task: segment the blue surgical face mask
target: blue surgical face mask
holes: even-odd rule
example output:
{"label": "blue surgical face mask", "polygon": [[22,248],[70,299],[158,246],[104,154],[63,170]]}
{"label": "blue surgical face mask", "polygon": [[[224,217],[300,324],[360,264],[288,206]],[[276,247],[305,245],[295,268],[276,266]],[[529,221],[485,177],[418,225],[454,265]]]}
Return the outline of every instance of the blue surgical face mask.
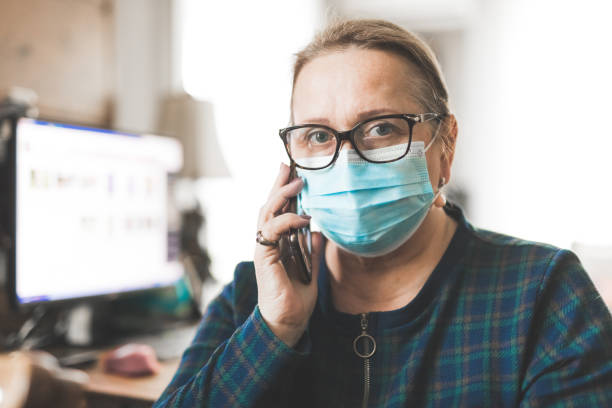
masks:
{"label": "blue surgical face mask", "polygon": [[[334,164],[322,170],[308,170],[298,169],[298,175],[304,179],[304,187],[298,197],[298,206],[316,222],[325,236],[347,251],[360,256],[369,257],[384,255],[396,249],[409,239],[423,222],[437,196],[434,192],[428,174],[425,153],[435,139],[435,135],[426,148],[423,142],[413,142],[407,155],[399,160],[387,163],[372,163],[363,159],[353,150],[343,149]],[[404,152],[407,144],[377,149],[373,153],[381,160],[397,156],[396,150]]]}

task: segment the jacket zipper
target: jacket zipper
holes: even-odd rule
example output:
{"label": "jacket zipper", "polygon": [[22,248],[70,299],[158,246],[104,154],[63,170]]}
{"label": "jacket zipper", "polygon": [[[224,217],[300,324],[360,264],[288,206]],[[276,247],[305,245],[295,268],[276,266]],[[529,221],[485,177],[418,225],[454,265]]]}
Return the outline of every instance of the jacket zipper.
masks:
{"label": "jacket zipper", "polygon": [[[376,350],[376,343],[373,337],[367,333],[368,320],[367,313],[361,313],[361,319],[360,323],[361,329],[361,333],[353,340],[353,348],[356,355],[363,359],[364,375],[363,374],[364,382],[364,387],[362,403],[362,407],[366,408],[368,404],[370,389],[370,359],[374,354]],[[365,352],[360,351],[357,344],[361,341],[365,341],[366,345]]]}

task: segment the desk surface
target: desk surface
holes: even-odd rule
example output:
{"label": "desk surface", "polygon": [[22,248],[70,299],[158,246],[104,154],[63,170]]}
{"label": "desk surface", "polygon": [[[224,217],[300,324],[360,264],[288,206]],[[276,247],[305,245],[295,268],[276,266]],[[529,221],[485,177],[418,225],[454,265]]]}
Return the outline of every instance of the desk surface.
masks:
{"label": "desk surface", "polygon": [[176,359],[161,362],[161,369],[159,373],[153,376],[141,377],[126,377],[105,373],[99,361],[94,367],[84,371],[89,375],[90,379],[86,387],[86,392],[125,398],[137,399],[150,402],[154,402],[161,394],[172,378],[181,359]]}

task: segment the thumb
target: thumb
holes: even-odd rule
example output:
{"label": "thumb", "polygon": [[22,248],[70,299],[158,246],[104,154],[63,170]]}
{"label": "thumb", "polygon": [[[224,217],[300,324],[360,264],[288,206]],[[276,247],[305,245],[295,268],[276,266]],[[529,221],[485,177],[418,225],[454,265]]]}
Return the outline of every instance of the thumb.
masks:
{"label": "thumb", "polygon": [[324,238],[320,232],[311,232],[312,252],[311,258],[312,272],[312,281],[317,282],[320,268],[320,262],[321,254],[324,248]]}

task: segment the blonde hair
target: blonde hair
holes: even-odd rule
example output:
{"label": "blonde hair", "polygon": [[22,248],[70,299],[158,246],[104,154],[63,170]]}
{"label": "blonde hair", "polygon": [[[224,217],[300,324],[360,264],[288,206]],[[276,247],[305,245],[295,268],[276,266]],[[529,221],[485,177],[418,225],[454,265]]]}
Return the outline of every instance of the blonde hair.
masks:
{"label": "blonde hair", "polygon": [[[345,50],[350,47],[386,51],[401,57],[408,61],[411,67],[415,68],[417,76],[414,80],[415,91],[413,96],[425,112],[435,112],[445,114],[450,114],[450,108],[447,88],[438,62],[434,54],[428,45],[416,35],[392,23],[382,20],[361,19],[355,20],[336,21],[320,32],[313,39],[306,47],[296,54],[296,58],[293,68],[293,89],[301,71],[306,64],[315,58],[326,53]],[[444,152],[450,151],[453,145],[448,129],[440,129]]]}

